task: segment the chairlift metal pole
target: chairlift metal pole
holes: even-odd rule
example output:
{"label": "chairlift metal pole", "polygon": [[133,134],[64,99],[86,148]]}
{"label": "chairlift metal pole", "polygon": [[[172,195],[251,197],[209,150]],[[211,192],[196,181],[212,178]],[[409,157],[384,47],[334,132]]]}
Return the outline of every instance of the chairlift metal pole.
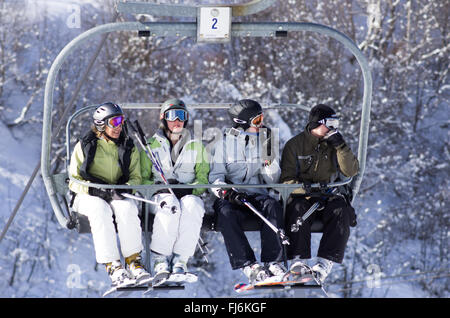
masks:
{"label": "chairlift metal pole", "polygon": [[[117,5],[117,10],[122,13],[131,14],[148,14],[156,16],[183,17],[197,17],[198,11],[198,6],[175,4],[148,3],[138,2],[119,2]],[[250,0],[252,1],[242,4],[226,4],[228,5],[220,4],[213,4],[213,6],[218,7],[222,6],[231,7],[233,16],[244,16],[254,14],[264,10],[275,4],[276,0]],[[202,5],[206,7],[210,5]]]}
{"label": "chairlift metal pole", "polygon": [[[69,112],[72,109],[76,99],[78,96],[82,87],[88,76],[92,67],[100,52],[107,38],[108,34],[105,34],[102,39],[93,55],[90,60],[86,69],[77,85],[71,98],[61,117],[54,130],[53,134],[56,136],[58,135]],[[6,234],[8,230],[31,186],[41,167],[41,158],[36,165],[26,185],[7,222],[0,236],[0,242],[2,241]],[[119,13],[115,12],[113,17],[112,22],[116,21]],[[65,219],[62,220],[66,221]]]}

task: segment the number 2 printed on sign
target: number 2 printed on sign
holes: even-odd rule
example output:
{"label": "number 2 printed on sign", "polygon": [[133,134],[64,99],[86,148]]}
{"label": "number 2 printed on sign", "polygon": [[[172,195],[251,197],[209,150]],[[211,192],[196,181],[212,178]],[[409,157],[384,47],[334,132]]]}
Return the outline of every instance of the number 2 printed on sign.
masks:
{"label": "number 2 printed on sign", "polygon": [[216,27],[218,20],[217,18],[214,18],[212,19],[213,23],[211,29],[217,29],[217,25]]}

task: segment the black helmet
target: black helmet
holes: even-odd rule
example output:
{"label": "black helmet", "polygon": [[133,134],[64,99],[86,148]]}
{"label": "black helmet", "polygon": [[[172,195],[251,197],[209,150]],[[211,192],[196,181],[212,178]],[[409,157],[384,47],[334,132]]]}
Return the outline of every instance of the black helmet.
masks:
{"label": "black helmet", "polygon": [[184,121],[184,126],[185,128],[189,118],[189,113],[187,108],[185,104],[182,100],[174,98],[171,99],[167,100],[162,104],[160,111],[160,119],[166,129],[167,129],[167,122],[165,118],[166,112],[173,109],[179,109],[184,111],[185,112],[184,116],[186,117],[182,120]]}
{"label": "black helmet", "polygon": [[233,122],[233,127],[238,128],[236,127],[241,127],[245,130],[250,127],[251,120],[261,114],[262,114],[262,109],[261,105],[257,102],[253,100],[249,99],[244,99],[239,101],[232,106],[228,109],[228,113],[230,117]]}
{"label": "black helmet", "polygon": [[319,104],[315,106],[310,110],[310,112],[308,122],[310,129],[313,129],[321,125],[325,119],[338,119],[338,118],[335,111],[330,107],[324,104]]}
{"label": "black helmet", "polygon": [[106,102],[106,103],[101,104],[95,111],[93,115],[93,121],[95,126],[98,131],[104,131],[106,122],[106,120],[112,117],[116,116],[123,115],[123,112],[120,106],[114,103],[110,102]]}

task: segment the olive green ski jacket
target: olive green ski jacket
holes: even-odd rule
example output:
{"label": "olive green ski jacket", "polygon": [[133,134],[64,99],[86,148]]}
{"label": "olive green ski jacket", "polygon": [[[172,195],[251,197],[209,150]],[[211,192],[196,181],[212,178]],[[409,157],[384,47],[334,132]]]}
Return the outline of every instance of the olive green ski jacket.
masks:
{"label": "olive green ski jacket", "polygon": [[[357,158],[352,152],[348,145],[344,143],[336,148],[330,145],[324,140],[314,136],[310,132],[307,127],[303,132],[292,138],[287,142],[283,150],[281,164],[281,173],[280,182],[284,183],[293,184],[306,182],[307,183],[328,183],[333,182],[338,178],[340,173],[347,177],[352,177],[358,173],[359,165]],[[292,194],[301,194],[305,193],[304,189],[300,188],[293,191]]]}

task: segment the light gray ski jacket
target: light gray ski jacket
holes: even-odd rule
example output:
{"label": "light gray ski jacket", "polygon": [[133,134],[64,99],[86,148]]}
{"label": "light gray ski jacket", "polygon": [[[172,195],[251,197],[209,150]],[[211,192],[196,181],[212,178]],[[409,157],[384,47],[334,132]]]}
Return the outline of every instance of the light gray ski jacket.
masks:
{"label": "light gray ski jacket", "polygon": [[[227,183],[242,184],[265,184],[278,183],[281,172],[278,156],[266,156],[267,150],[267,145],[262,142],[268,138],[246,133],[241,129],[234,129],[234,134],[230,133],[230,130],[224,134],[222,139],[217,141],[212,148],[209,178],[210,184],[223,184]],[[240,189],[248,193],[254,193],[269,194],[268,190],[263,188]],[[214,188],[210,191],[218,197],[220,188]]]}

